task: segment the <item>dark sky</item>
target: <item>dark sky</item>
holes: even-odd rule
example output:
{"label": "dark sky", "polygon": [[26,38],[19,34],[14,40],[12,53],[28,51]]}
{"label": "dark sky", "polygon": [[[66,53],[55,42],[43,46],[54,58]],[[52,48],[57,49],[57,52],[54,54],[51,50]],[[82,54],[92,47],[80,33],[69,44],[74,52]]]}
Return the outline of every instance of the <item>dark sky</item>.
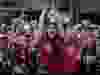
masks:
{"label": "dark sky", "polygon": [[96,10],[96,11],[100,10],[100,0],[80,0],[80,8],[86,10]]}

